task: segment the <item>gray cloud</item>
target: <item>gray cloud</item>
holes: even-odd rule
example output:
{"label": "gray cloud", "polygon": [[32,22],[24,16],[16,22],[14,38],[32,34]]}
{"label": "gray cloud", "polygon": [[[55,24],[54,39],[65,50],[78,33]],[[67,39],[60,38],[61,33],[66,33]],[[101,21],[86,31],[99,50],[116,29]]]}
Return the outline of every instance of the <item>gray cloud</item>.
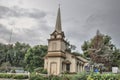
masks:
{"label": "gray cloud", "polygon": [[7,29],[4,25],[0,24],[0,38],[6,42],[10,41],[9,40],[11,31]]}
{"label": "gray cloud", "polygon": [[[78,8],[77,7],[77,11],[73,9],[72,10],[70,9],[69,12],[70,10],[72,11],[68,13],[70,13],[69,16],[73,16],[74,16],[73,20],[72,17],[70,18],[72,19],[67,20],[64,27],[66,27],[68,28],[65,28],[66,34],[68,38],[73,44],[77,45],[78,49],[79,50],[80,50],[80,46],[82,45],[85,40],[90,40],[96,33],[97,29],[99,29],[102,34],[104,34],[108,35],[112,37],[112,41],[114,45],[115,44],[118,47],[120,47],[120,36],[119,38],[120,32],[120,7],[119,3],[120,5],[120,0],[98,0],[86,1],[84,0],[83,3],[84,4],[80,3],[78,3],[83,5],[81,7],[79,6],[81,5],[77,6],[79,5],[73,5],[79,7],[81,8]],[[83,1],[79,1],[77,2],[81,2]],[[64,16],[65,18],[68,14],[65,16]],[[76,7],[71,6],[74,8]],[[85,6],[90,6],[88,7]],[[94,4],[96,5],[93,5]]]}
{"label": "gray cloud", "polygon": [[28,43],[32,45],[42,44],[46,44],[47,43],[47,39],[45,39],[49,37],[49,28],[48,30],[49,26],[45,25],[39,25],[39,24],[36,26],[32,26],[32,28],[27,29],[23,29],[19,30],[19,33],[13,33],[11,43],[15,43],[16,41]]}
{"label": "gray cloud", "polygon": [[0,6],[0,18],[4,18],[15,17],[29,17],[37,19],[44,18],[46,15],[47,14],[43,11],[41,11],[37,9],[29,9],[31,10],[28,9],[20,8],[16,6],[9,8],[11,7]]}
{"label": "gray cloud", "polygon": [[[11,43],[15,43],[17,41],[29,43],[33,45],[40,43],[43,43],[44,41],[41,36],[45,36],[44,35],[46,32],[47,31],[49,30],[47,24],[46,26],[46,21],[44,20],[44,16],[45,17],[47,13],[44,12],[39,10],[40,9],[27,9],[21,8],[14,6],[15,7],[10,7],[0,6],[0,19],[3,19],[9,21],[7,22],[11,21],[7,18],[16,17],[18,19],[20,17],[24,19],[24,17],[32,18],[37,19],[33,21],[36,21],[37,24],[33,25],[35,24],[31,24],[31,27],[27,29],[23,28],[20,29],[20,28],[13,29],[13,31]],[[6,24],[7,23],[1,23],[0,21],[0,38],[2,38],[2,41],[0,42],[7,42],[7,44],[10,38],[10,35],[11,31],[6,28],[9,27],[10,24],[8,22],[8,26]],[[18,33],[14,33],[15,30],[19,31]],[[2,25],[4,24],[6,25],[6,26]]]}
{"label": "gray cloud", "polygon": [[[61,3],[61,14],[63,27],[63,31],[64,31],[67,39],[73,44],[77,46],[79,51],[80,51],[80,47],[82,43],[86,40],[90,40],[95,34],[97,29],[98,29],[102,32],[101,33],[110,35],[112,37],[112,41],[118,46],[120,47],[120,36],[119,38],[120,32],[120,8],[120,0],[89,0],[91,1],[85,0],[75,0],[77,1],[69,0],[62,0]],[[8,4],[4,3],[6,6],[0,6],[0,18],[7,20],[8,20],[9,17],[14,17],[18,18],[25,17],[37,19],[35,20],[35,25],[31,23],[29,26],[33,26],[31,29],[31,27],[28,29],[22,29],[22,33],[21,30],[20,30],[18,34],[13,34],[13,36],[12,41],[14,42],[18,41],[25,42],[32,44],[39,44],[39,42],[43,42],[47,44],[46,38],[47,39],[49,38],[49,34],[53,32],[51,31],[54,31],[55,19],[56,19],[57,3],[53,0],[36,0],[38,1],[30,0],[22,1],[23,4],[22,5],[18,5],[18,7],[15,7],[13,3],[12,3],[8,0],[7,1],[8,3],[14,6],[14,7],[7,7],[7,5]],[[45,13],[48,12],[50,12],[50,13],[48,18],[48,13]],[[16,0],[13,1],[17,4]],[[44,10],[47,11],[45,12],[43,11],[40,10]],[[33,9],[36,8],[38,9]],[[5,37],[0,37],[3,38]],[[6,0],[2,0],[4,1]],[[22,0],[18,0],[20,1]],[[69,1],[69,5],[68,3]],[[36,24],[37,22],[37,26]]]}
{"label": "gray cloud", "polygon": [[[91,38],[95,35],[95,31],[98,29],[104,34],[106,34],[112,37],[112,40],[113,44],[117,45],[115,46],[120,46],[120,42],[119,44],[120,38],[118,37],[120,34],[120,30],[119,32],[120,28],[120,8],[119,8],[120,6],[119,6],[115,4],[119,4],[117,2],[113,1],[112,0],[113,4],[111,3],[110,2],[111,6],[110,4],[109,7],[110,5],[111,7],[108,8],[110,9],[105,10],[101,10],[90,15],[86,20],[86,22],[83,26],[85,30],[86,30],[84,34],[85,34],[86,37],[87,35],[91,36]],[[86,38],[82,36],[83,40],[84,39]],[[111,5],[113,5],[112,7]],[[93,34],[94,31],[94,35]]]}
{"label": "gray cloud", "polygon": [[0,24],[0,34],[3,34],[1,35],[5,34],[9,34],[10,32],[4,25]]}

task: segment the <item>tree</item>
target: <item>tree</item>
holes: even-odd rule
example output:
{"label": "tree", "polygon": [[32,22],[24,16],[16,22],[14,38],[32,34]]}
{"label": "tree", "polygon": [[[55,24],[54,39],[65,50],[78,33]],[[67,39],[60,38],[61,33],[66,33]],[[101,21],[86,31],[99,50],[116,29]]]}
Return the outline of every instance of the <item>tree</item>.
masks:
{"label": "tree", "polygon": [[78,56],[84,57],[83,54],[82,54],[78,52],[72,52],[73,55]]}
{"label": "tree", "polygon": [[46,55],[47,51],[47,46],[41,45],[36,45],[38,46],[34,46],[34,47],[29,49],[28,51],[27,49],[27,54],[26,52],[24,60],[26,64],[26,69],[31,72],[32,71],[37,68],[39,67],[43,67],[44,63],[44,56]]}
{"label": "tree", "polygon": [[87,41],[84,41],[83,45],[81,47],[84,53],[84,55],[86,58],[90,57],[89,52],[88,54],[88,50],[90,46],[89,44],[91,44]]}
{"label": "tree", "polygon": [[11,63],[12,65],[17,67],[17,66],[21,67],[19,66],[23,67],[24,65],[24,57],[27,51],[30,47],[28,44],[16,42],[13,48],[12,53],[10,56],[11,56],[11,61],[12,59]]}
{"label": "tree", "polygon": [[4,63],[8,62],[12,65],[10,66],[14,66],[19,67],[17,66],[22,67],[24,66],[24,58],[25,54],[29,47],[30,49],[30,46],[28,44],[16,42],[15,44],[10,44],[6,45],[1,43],[0,46],[0,65]]}
{"label": "tree", "polygon": [[[47,46],[45,45],[38,45],[33,47],[29,46],[29,44],[22,43],[18,42],[14,43],[16,44],[9,44],[7,45],[0,43],[0,66],[2,66],[4,64],[8,63],[12,66],[10,67],[22,67],[30,70],[33,69],[37,68],[38,67],[43,67],[44,63],[44,56],[46,55],[47,51]],[[4,67],[0,68],[3,69],[3,68]]]}
{"label": "tree", "polygon": [[114,53],[113,51],[113,56],[111,57],[112,61],[112,66],[115,66],[120,67],[120,49],[115,48]]}
{"label": "tree", "polygon": [[82,49],[85,57],[89,57],[93,63],[101,63],[107,66],[111,66],[112,65],[112,61],[111,56],[112,58],[114,51],[115,53],[114,49],[115,47],[111,42],[111,37],[110,36],[101,34],[98,30],[96,34],[91,40],[87,41],[85,41],[82,46]]}
{"label": "tree", "polygon": [[4,61],[5,63],[5,58],[7,50],[6,48],[6,44],[5,46],[4,44],[0,43],[0,66]]}
{"label": "tree", "polygon": [[9,62],[5,62],[4,64],[3,62],[0,68],[1,73],[2,72],[6,72],[10,71],[11,67],[11,64]]}

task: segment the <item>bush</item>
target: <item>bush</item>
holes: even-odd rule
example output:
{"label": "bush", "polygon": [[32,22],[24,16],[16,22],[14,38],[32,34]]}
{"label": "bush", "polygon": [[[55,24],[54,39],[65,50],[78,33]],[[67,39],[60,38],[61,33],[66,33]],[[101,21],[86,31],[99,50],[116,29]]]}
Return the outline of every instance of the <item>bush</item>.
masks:
{"label": "bush", "polygon": [[15,75],[11,78],[16,79],[28,79],[28,75]]}
{"label": "bush", "polygon": [[35,73],[31,73],[30,76],[30,80],[49,80],[47,78],[40,75],[38,74],[37,76]]}
{"label": "bush", "polygon": [[58,76],[51,75],[47,78],[50,80],[63,80],[62,77]]}
{"label": "bush", "polygon": [[11,74],[7,74],[3,73],[4,74],[0,74],[0,78],[12,78],[12,75]]}
{"label": "bush", "polygon": [[5,78],[18,79],[28,79],[28,75],[20,75],[10,74],[2,73],[4,74],[0,74],[0,78]]}
{"label": "bush", "polygon": [[11,64],[9,62],[5,62],[1,64],[0,68],[0,72],[9,72],[11,68]]}
{"label": "bush", "polygon": [[10,71],[12,72],[10,73],[16,73],[15,69],[14,69]]}
{"label": "bush", "polygon": [[45,69],[40,73],[47,74],[47,69]]}
{"label": "bush", "polygon": [[36,72],[40,73],[45,69],[43,67],[39,67],[33,70]]}
{"label": "bush", "polygon": [[64,77],[63,75],[61,80],[120,80],[120,74],[113,74],[111,73],[107,74],[93,73],[92,72],[88,74],[89,73],[81,72],[83,73],[73,75],[65,74],[64,73]]}
{"label": "bush", "polygon": [[93,74],[88,75],[87,80],[120,80],[120,77],[119,79],[118,74],[98,74],[100,73],[96,74],[95,73]]}
{"label": "bush", "polygon": [[47,74],[47,69],[42,68],[44,67],[39,67],[35,69],[34,70],[34,71],[39,73],[46,74]]}
{"label": "bush", "polygon": [[90,74],[83,72],[85,73],[75,74],[74,75],[72,74],[73,75],[68,74],[64,74],[61,76],[54,76],[52,75],[48,76],[44,76],[44,77],[40,75],[36,75],[34,72],[34,74],[32,73],[30,77],[30,80],[120,80],[120,74],[111,74],[113,73],[108,74],[104,74],[94,73],[90,73]]}

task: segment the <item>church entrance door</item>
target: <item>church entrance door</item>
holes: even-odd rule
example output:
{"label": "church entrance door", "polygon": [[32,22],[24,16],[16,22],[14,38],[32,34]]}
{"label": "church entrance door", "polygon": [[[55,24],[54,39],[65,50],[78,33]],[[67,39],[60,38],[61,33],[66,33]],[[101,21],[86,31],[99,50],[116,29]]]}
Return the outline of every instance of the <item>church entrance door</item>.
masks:
{"label": "church entrance door", "polygon": [[55,63],[51,63],[50,69],[50,73],[54,75],[58,74],[57,73],[57,63],[53,62]]}

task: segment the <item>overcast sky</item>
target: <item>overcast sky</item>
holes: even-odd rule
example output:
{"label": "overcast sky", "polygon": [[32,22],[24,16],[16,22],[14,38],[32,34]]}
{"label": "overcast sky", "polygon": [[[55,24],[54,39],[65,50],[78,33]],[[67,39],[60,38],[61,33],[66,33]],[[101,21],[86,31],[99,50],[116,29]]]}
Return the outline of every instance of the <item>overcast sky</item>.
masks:
{"label": "overcast sky", "polygon": [[47,39],[49,38],[49,34],[53,32],[54,30],[57,12],[59,2],[61,5],[61,10],[62,24],[62,28],[65,33],[67,39],[69,40],[71,44],[76,45],[77,49],[77,51],[81,51],[81,46],[85,40],[90,40],[96,33],[97,29],[99,29],[102,34],[106,34],[112,37],[112,42],[118,47],[120,47],[120,0],[0,0],[0,42],[3,43],[9,43],[11,30],[13,30],[13,33],[11,43],[15,43],[16,41],[28,43],[32,45],[45,44],[47,44]]}

